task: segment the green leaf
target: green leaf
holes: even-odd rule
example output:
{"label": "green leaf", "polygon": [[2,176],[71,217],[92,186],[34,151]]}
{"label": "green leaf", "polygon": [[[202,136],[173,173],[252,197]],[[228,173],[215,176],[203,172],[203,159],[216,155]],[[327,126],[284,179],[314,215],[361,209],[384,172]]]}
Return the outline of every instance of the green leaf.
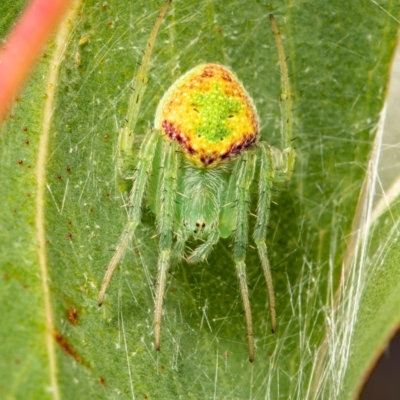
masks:
{"label": "green leaf", "polygon": [[[247,265],[256,343],[256,358],[252,365],[247,360],[246,329],[229,240],[221,241],[206,264],[172,266],[164,308],[161,352],[153,348],[153,297],[158,243],[152,215],[149,211],[109,288],[103,307],[97,307],[97,297],[105,270],[124,227],[126,212],[117,177],[117,136],[126,116],[131,82],[162,1],[131,2],[121,0],[106,3],[85,1],[49,45],[30,81],[12,109],[0,136],[2,156],[1,180],[0,281],[0,398],[148,398],[163,399],[190,398],[353,399],[371,362],[400,319],[399,311],[397,226],[399,221],[399,206],[370,225],[375,156],[372,149],[380,113],[385,100],[389,69],[395,46],[400,6],[390,1],[321,3],[293,1],[285,5],[279,2],[225,0],[218,2],[194,2],[174,1],[161,28],[152,59],[149,82],[136,128],[138,145],[148,126],[152,126],[157,104],[166,90],[182,73],[202,62],[218,62],[232,68],[252,95],[260,115],[263,140],[279,147],[279,96],[280,82],[277,51],[267,15],[273,12],[281,30],[288,59],[295,104],[296,165],[290,183],[276,191],[272,205],[268,243],[277,300],[278,330],[271,334],[265,283],[255,250],[249,247]],[[60,67],[56,68],[57,53],[62,55]]]}
{"label": "green leaf", "polygon": [[[362,235],[352,267],[352,276],[354,294],[348,305],[349,310],[354,309],[353,313],[348,313],[347,319],[357,318],[350,327],[354,330],[352,352],[349,361],[348,371],[343,390],[359,390],[365,379],[366,375],[365,366],[374,364],[386,346],[388,341],[398,328],[400,316],[400,297],[399,293],[400,271],[399,265],[400,253],[399,239],[400,205],[398,198],[390,197],[390,190],[381,200],[375,208],[370,220],[363,218],[364,229],[359,231]],[[355,274],[359,274],[362,279],[358,278]],[[349,327],[345,327],[344,331],[348,331]],[[375,177],[372,170],[371,178]],[[372,178],[370,183],[375,183]],[[379,210],[384,205],[383,210]],[[371,198],[366,200],[370,202]]]}

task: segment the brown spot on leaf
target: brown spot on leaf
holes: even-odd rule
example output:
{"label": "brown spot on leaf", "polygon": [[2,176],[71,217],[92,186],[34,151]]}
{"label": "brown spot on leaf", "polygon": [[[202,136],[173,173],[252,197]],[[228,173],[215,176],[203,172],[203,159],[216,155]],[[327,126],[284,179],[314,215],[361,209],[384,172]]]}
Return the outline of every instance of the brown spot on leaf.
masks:
{"label": "brown spot on leaf", "polygon": [[62,334],[57,329],[54,333],[54,338],[59,346],[61,347],[64,352],[72,357],[73,357],[76,362],[84,364],[82,358],[79,354]]}
{"label": "brown spot on leaf", "polygon": [[75,307],[71,305],[68,309],[67,312],[67,318],[72,325],[77,325],[78,323],[78,311]]}

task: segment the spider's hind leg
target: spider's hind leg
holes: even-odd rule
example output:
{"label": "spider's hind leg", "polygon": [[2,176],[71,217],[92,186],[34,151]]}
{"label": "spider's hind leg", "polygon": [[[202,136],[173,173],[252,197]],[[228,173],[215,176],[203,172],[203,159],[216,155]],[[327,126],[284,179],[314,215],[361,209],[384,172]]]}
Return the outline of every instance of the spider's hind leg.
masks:
{"label": "spider's hind leg", "polygon": [[281,93],[280,98],[281,120],[281,125],[280,129],[281,133],[281,162],[276,164],[277,172],[275,178],[282,181],[286,181],[290,179],[293,169],[295,157],[295,152],[292,146],[292,133],[293,117],[292,112],[293,104],[290,86],[287,58],[285,52],[281,35],[273,15],[271,13],[270,20],[278,51],[281,80]]}
{"label": "spider's hind leg", "polygon": [[274,170],[273,157],[271,149],[266,143],[261,142],[259,145],[260,157],[260,170],[259,185],[258,189],[259,195],[257,210],[257,216],[255,228],[253,235],[254,241],[257,247],[268,290],[269,302],[271,318],[271,329],[273,333],[276,329],[276,323],[275,300],[274,292],[267,250],[266,241],[267,226],[269,217],[269,211],[271,200],[271,192],[274,175]]}
{"label": "spider's hind leg", "polygon": [[[99,295],[98,300],[99,307],[103,302],[106,290],[110,282],[113,273],[131,240],[141,217],[141,207],[145,191],[152,168],[152,163],[159,133],[155,131],[149,130],[143,141],[139,152],[137,165],[133,178],[133,183],[129,198],[129,203],[128,222],[121,237],[113,256],[108,265]],[[171,0],[167,0],[160,12],[151,32],[139,69],[131,84],[133,90],[130,97],[125,127],[120,130],[118,142],[118,168],[122,177],[124,177],[126,168],[130,166],[130,159],[132,156],[132,149],[134,138],[134,132],[141,103],[148,81],[148,71],[152,52],[159,29],[169,7]]]}
{"label": "spider's hind leg", "polygon": [[129,164],[129,160],[132,156],[132,150],[136,132],[135,129],[138,118],[140,108],[149,79],[148,72],[150,64],[152,52],[154,47],[160,26],[163,21],[172,0],[167,0],[163,7],[162,7],[153,27],[146,45],[143,56],[140,62],[140,66],[135,76],[130,84],[131,92],[126,120],[126,125],[119,131],[118,146],[118,151],[119,155],[118,166],[119,172],[124,176],[124,171]]}

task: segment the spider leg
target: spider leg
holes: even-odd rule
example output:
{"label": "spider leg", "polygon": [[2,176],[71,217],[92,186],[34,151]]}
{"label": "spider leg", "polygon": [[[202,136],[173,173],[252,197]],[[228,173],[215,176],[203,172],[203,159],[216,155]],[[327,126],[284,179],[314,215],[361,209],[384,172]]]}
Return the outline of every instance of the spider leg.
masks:
{"label": "spider leg", "polygon": [[98,302],[99,307],[103,302],[105,293],[111,279],[113,273],[119,261],[123,255],[128,245],[131,240],[137,226],[141,219],[141,208],[142,202],[149,178],[151,174],[154,155],[159,136],[159,132],[153,130],[149,130],[143,142],[138,155],[138,161],[135,173],[133,179],[133,185],[129,197],[129,203],[128,222],[121,237],[113,256],[108,265],[103,281],[99,295]]}
{"label": "spider leg", "polygon": [[[149,131],[146,136],[140,149],[136,171],[133,178],[134,182],[130,193],[129,200],[130,210],[128,214],[128,222],[117,246],[117,248],[108,266],[99,295],[98,301],[99,307],[103,302],[105,293],[117,264],[123,255],[133,235],[141,216],[141,206],[145,189],[151,172],[152,162],[159,133],[153,131]],[[152,30],[141,62],[139,70],[132,82],[133,90],[129,102],[126,126],[120,132],[118,142],[118,151],[119,155],[118,164],[119,171],[123,173],[125,161],[131,154],[134,137],[133,133],[141,103],[148,81],[147,73],[149,66],[151,55],[159,28],[162,22],[172,0],[168,0],[160,11],[159,15]]]}
{"label": "spider leg", "polygon": [[237,275],[246,318],[248,344],[249,350],[249,360],[251,363],[254,359],[254,341],[252,320],[247,281],[245,260],[248,241],[248,217],[250,198],[250,187],[254,177],[256,161],[256,154],[249,152],[245,152],[239,161],[241,164],[238,174],[238,176],[232,175],[231,179],[237,180],[236,197],[236,211],[237,215],[236,224],[236,228],[234,234],[234,239],[233,258],[235,262]]}
{"label": "spider leg", "polygon": [[186,245],[186,242],[189,236],[187,232],[187,230],[181,229],[180,228],[176,234],[177,238],[175,243],[173,247],[171,259],[171,264],[177,263],[178,262],[183,258]]}
{"label": "spider leg", "polygon": [[260,160],[259,196],[257,210],[257,216],[255,228],[253,235],[254,241],[257,247],[268,290],[272,332],[276,331],[276,320],[275,299],[267,248],[266,241],[267,226],[269,217],[269,210],[271,199],[271,193],[274,171],[273,157],[269,146],[265,143],[260,142],[259,147],[261,153]]}
{"label": "spider leg", "polygon": [[170,5],[173,0],[168,0],[161,9],[156,21],[153,27],[146,45],[143,57],[141,60],[139,69],[137,73],[130,84],[132,91],[129,101],[126,126],[121,129],[118,142],[119,158],[118,166],[121,173],[125,170],[124,166],[125,162],[131,158],[134,139],[134,132],[141,104],[148,82],[148,72],[151,56],[158,32],[162,22]]}
{"label": "spider leg", "polygon": [[209,235],[206,241],[195,249],[193,251],[188,260],[189,263],[197,263],[205,260],[212,250],[214,245],[218,243],[220,236],[218,228],[215,228],[213,232]]}
{"label": "spider leg", "polygon": [[287,62],[281,35],[276,23],[275,19],[271,13],[270,20],[278,50],[281,80],[281,94],[280,98],[281,118],[281,137],[282,161],[275,166],[279,168],[278,169],[275,179],[283,181],[290,179],[293,169],[295,157],[295,153],[292,147],[292,128],[293,120],[292,111],[293,105],[291,93]]}
{"label": "spider leg", "polygon": [[158,267],[155,302],[154,328],[155,336],[155,346],[156,350],[160,350],[160,336],[162,311],[167,275],[171,260],[175,206],[175,200],[177,189],[177,179],[179,164],[178,154],[175,143],[170,141],[163,141],[162,148],[161,175],[159,183],[161,196],[157,200],[156,206],[157,218],[157,229],[160,237],[159,242],[159,250]]}

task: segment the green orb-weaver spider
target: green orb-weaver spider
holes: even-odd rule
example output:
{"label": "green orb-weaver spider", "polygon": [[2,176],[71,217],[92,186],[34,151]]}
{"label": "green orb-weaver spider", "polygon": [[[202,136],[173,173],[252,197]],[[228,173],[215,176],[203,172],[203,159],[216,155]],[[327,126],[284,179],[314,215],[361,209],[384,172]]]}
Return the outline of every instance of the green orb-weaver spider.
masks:
{"label": "green orb-weaver spider", "polygon": [[[162,308],[168,269],[171,264],[183,259],[187,240],[191,238],[203,241],[186,259],[190,264],[205,260],[220,238],[234,237],[233,258],[235,264],[245,313],[250,361],[254,361],[254,342],[251,311],[247,284],[245,260],[248,243],[248,219],[251,187],[257,173],[258,177],[258,205],[253,239],[258,251],[268,290],[272,331],[276,330],[275,301],[266,243],[266,236],[272,185],[289,179],[293,169],[295,153],[291,146],[292,134],[292,106],[287,65],[282,40],[274,18],[271,14],[270,19],[277,44],[281,74],[281,126],[282,150],[278,150],[259,140],[260,134],[258,116],[252,100],[235,75],[227,68],[218,64],[203,64],[192,69],[175,82],[163,97],[157,109],[154,128],[148,131],[142,143],[136,159],[132,187],[129,197],[128,221],[116,250],[108,266],[97,303],[102,304],[106,290],[116,267],[141,220],[143,200],[146,194],[146,203],[155,216],[159,241],[159,248],[154,320],[155,348],[160,350]],[[126,126],[119,134],[120,168],[132,150],[133,134],[140,106],[147,83],[147,75],[151,54],[159,28],[171,2],[169,0],[162,8],[151,33],[139,70],[133,82],[135,90],[130,99]]]}

